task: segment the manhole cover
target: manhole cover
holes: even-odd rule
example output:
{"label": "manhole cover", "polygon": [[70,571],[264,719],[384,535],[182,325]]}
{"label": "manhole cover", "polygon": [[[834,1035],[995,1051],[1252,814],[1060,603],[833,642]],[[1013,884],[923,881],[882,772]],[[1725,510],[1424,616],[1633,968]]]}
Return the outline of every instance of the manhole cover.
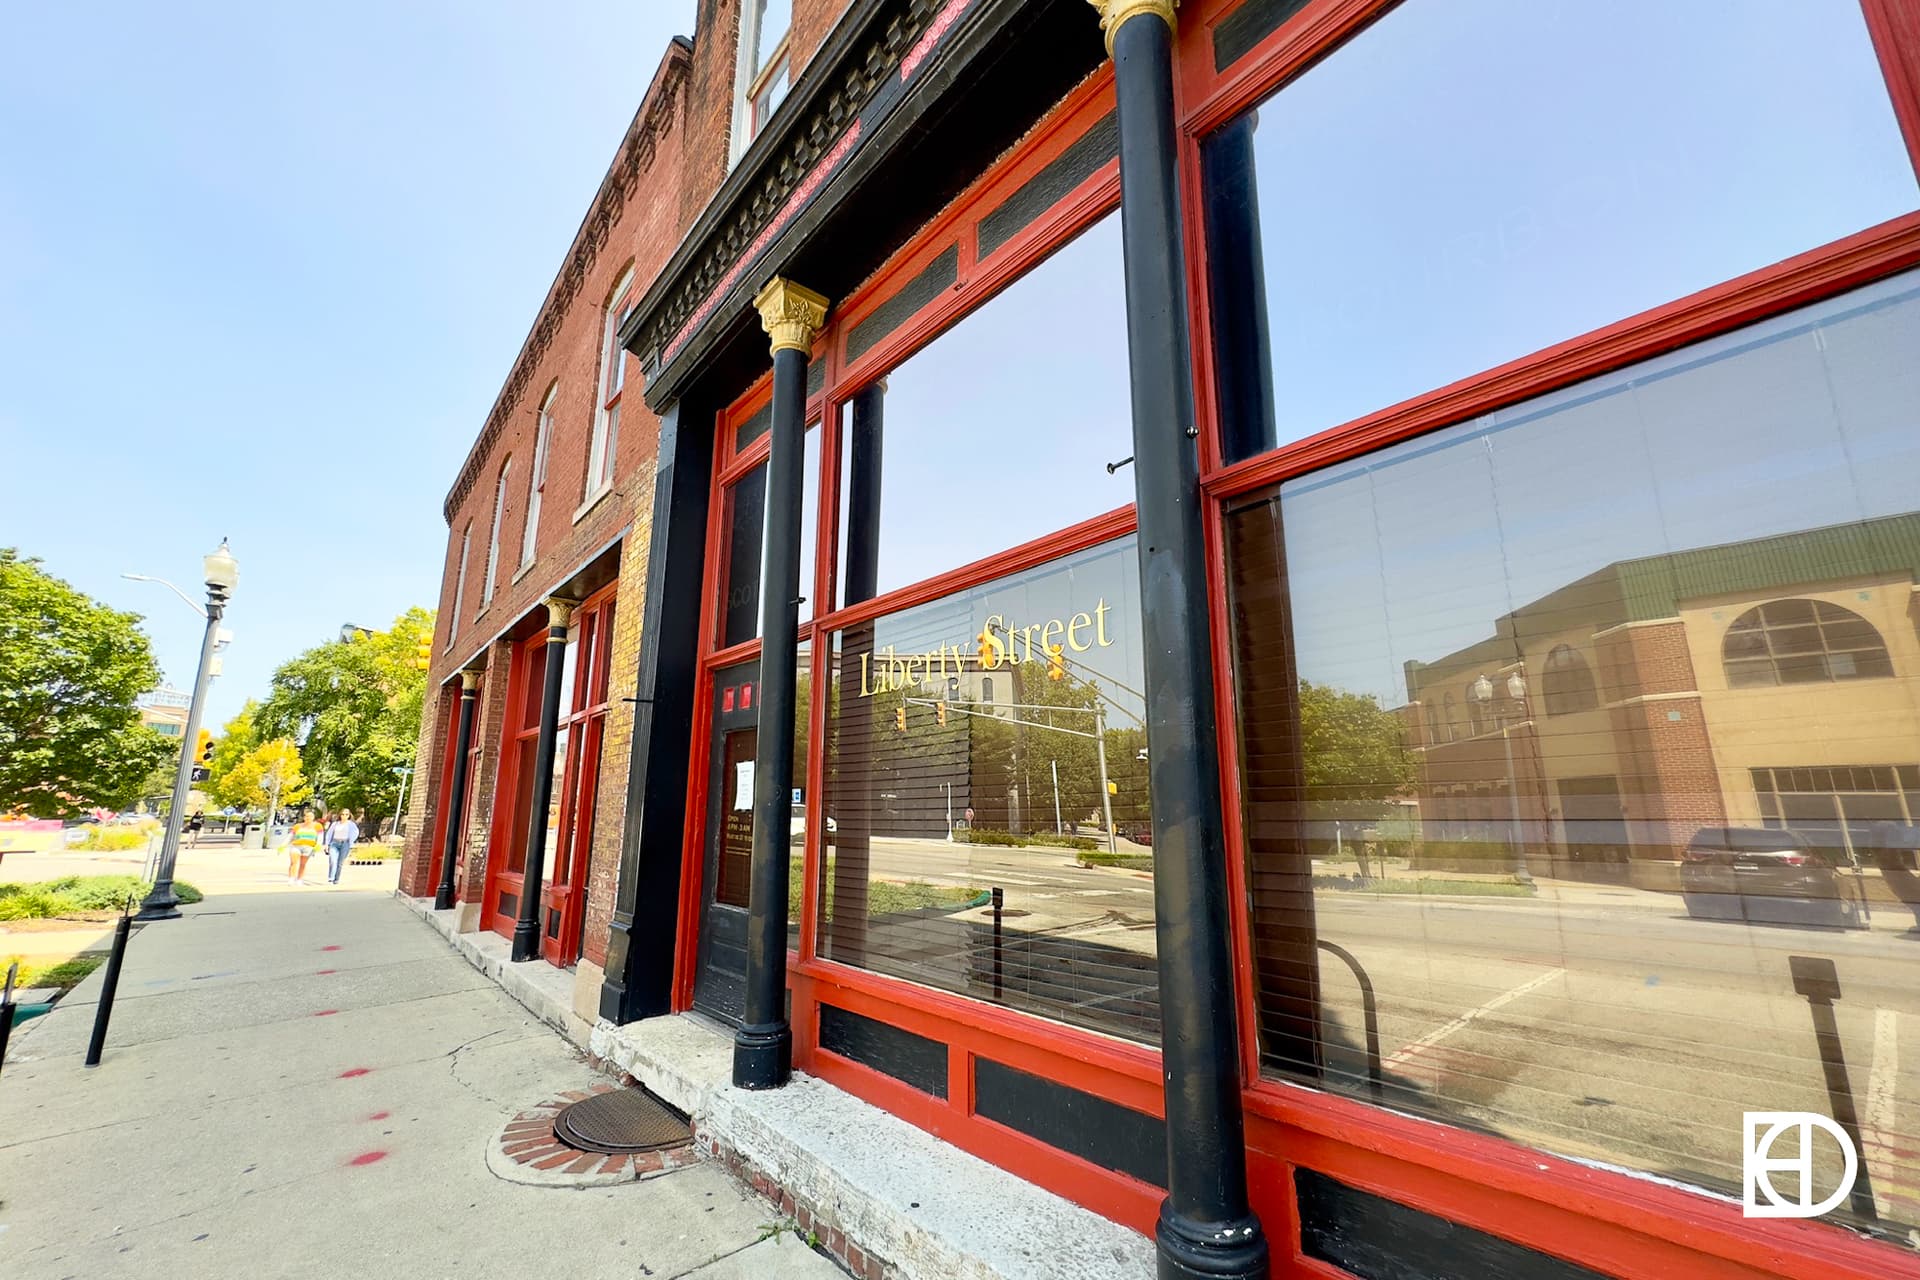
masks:
{"label": "manhole cover", "polygon": [[563,1108],[554,1118],[553,1129],[556,1139],[575,1149],[614,1155],[649,1151],[684,1144],[693,1136],[684,1117],[643,1088],[629,1088],[598,1094]]}

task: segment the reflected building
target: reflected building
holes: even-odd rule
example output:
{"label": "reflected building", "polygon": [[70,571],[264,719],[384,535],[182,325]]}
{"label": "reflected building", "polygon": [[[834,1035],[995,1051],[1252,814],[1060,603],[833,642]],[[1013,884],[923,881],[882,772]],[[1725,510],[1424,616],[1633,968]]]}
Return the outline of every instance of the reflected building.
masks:
{"label": "reflected building", "polygon": [[1701,827],[1789,827],[1860,862],[1875,823],[1912,824],[1920,802],[1920,514],[1905,514],[1612,563],[1497,619],[1491,637],[1430,661],[1408,661],[1404,673],[1411,699],[1401,715],[1419,762],[1420,864],[1462,871],[1505,859],[1489,846],[1519,846],[1532,873],[1593,879],[1618,878],[1649,888],[1678,888],[1674,868]]}

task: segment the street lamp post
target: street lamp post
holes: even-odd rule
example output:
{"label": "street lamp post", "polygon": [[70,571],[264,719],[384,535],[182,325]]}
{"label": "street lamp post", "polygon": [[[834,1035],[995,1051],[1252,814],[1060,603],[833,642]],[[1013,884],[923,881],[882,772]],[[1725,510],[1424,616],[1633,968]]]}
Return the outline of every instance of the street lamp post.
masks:
{"label": "street lamp post", "polygon": [[142,921],[176,918],[181,914],[173,882],[182,826],[191,780],[193,748],[202,719],[220,621],[230,595],[237,583],[238,567],[225,538],[217,549],[202,560],[207,591],[206,625],[195,684],[182,737],[182,745],[161,852],[153,886],[136,918]]}

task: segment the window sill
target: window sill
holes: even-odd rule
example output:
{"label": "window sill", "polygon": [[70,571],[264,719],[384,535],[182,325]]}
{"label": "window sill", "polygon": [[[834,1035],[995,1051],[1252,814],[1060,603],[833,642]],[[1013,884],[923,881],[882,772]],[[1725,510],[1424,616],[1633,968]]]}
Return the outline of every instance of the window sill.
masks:
{"label": "window sill", "polygon": [[577,524],[613,491],[613,485],[609,481],[587,497],[571,516],[572,523]]}
{"label": "window sill", "polygon": [[517,586],[533,569],[537,563],[537,558],[521,565],[516,571],[510,580],[510,586]]}

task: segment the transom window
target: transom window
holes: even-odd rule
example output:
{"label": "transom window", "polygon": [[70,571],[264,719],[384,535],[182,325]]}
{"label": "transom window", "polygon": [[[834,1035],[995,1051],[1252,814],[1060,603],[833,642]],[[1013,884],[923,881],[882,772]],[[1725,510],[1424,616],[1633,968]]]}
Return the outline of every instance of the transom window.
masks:
{"label": "transom window", "polygon": [[1845,608],[1819,600],[1793,599],[1770,602],[1747,611],[1730,626],[1722,648],[1728,685],[1738,688],[1891,677],[1893,673],[1889,652],[1879,632],[1867,620]]}

